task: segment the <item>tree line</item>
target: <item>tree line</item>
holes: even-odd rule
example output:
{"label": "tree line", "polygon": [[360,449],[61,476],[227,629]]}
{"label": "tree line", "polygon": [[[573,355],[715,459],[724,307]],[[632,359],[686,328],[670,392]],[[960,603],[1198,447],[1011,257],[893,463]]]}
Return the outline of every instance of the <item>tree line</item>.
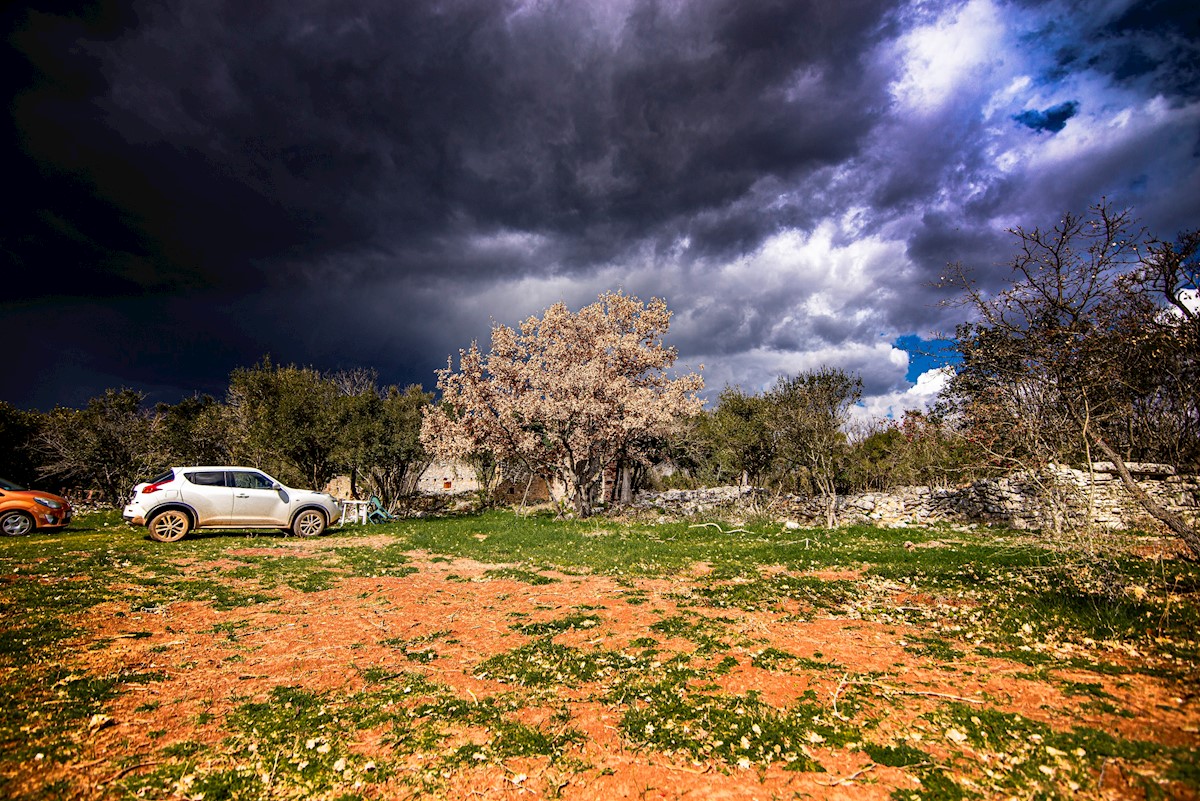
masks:
{"label": "tree line", "polygon": [[1198,230],[1165,242],[1136,227],[1130,214],[1102,202],[1083,215],[1066,214],[1051,228],[1011,229],[1016,247],[1007,284],[992,290],[964,265],[949,265],[943,280],[968,318],[953,334],[961,360],[935,408],[856,428],[850,421],[863,388],[860,378],[832,366],[783,377],[761,394],[729,386],[704,410],[699,374],[674,375],[676,351],[665,344],[671,314],[664,301],[610,292],[575,313],[560,303],[512,328],[495,324],[487,351],[474,342],[438,373],[436,395],[419,387],[380,386],[374,370],[322,373],[310,368],[262,363],[233,371],[224,399],[200,396],[147,408],[136,391],[111,389],[82,408],[26,413],[0,402],[1,476],[69,488],[99,489],[107,501],[117,503],[135,482],[170,464],[240,463],[258,466],[284,480],[320,488],[336,475],[350,475],[356,490],[377,494],[389,504],[414,491],[417,477],[435,456],[473,463],[485,487],[499,472],[544,478],[562,488],[576,515],[587,516],[599,501],[628,499],[633,489],[654,481],[651,467],[670,463],[675,471],[667,481],[690,485],[739,483],[822,497],[832,526],[838,494],[910,484],[941,485],[1017,471],[1037,479],[1049,464],[1087,465],[1109,460],[1138,502],[1200,554],[1194,524],[1159,506],[1138,489],[1126,464],[1137,461],[1166,462],[1186,471],[1200,468],[1200,323],[1196,310]]}
{"label": "tree line", "polygon": [[419,386],[379,386],[376,372],[366,369],[325,373],[306,367],[276,365],[266,356],[257,366],[233,370],[224,399],[199,394],[175,404],[144,405],[144,394],[128,389],[110,389],[80,409],[58,407],[46,413],[23,411],[0,401],[0,447],[3,475],[19,482],[68,491],[96,491],[103,503],[121,504],[134,484],[174,465],[239,464],[259,467],[288,484],[322,489],[336,476],[349,475],[355,492],[377,494],[388,503],[415,490],[416,482],[429,460],[418,440],[422,410],[433,398]]}

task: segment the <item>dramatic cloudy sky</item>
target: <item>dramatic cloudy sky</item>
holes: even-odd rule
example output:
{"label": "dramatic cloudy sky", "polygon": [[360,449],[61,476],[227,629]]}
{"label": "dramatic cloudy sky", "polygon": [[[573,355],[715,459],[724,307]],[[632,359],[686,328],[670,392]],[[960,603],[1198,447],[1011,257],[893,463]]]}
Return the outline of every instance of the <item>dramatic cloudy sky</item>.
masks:
{"label": "dramatic cloudy sky", "polygon": [[7,92],[0,334],[5,345],[0,398],[26,409],[82,404],[108,387],[131,387],[170,403],[197,391],[222,395],[230,372],[264,357],[323,369],[374,366],[385,383],[434,385],[434,370],[474,338],[486,342],[491,321],[512,324],[560,299],[577,308],[609,289],[666,298],[675,315],[669,339],[715,391],[728,383],[758,392],[778,376],[828,364],[862,374],[871,412],[919,405],[939,384],[904,348],[952,329],[956,317],[930,285],[948,261],[973,264],[987,283],[1005,280],[1014,245],[1007,227],[1044,225],[1106,197],[1165,238],[1200,225],[1200,15],[1193,2],[870,0],[255,0],[170,0],[89,5],[65,14],[59,2],[6,3],[3,78]]}

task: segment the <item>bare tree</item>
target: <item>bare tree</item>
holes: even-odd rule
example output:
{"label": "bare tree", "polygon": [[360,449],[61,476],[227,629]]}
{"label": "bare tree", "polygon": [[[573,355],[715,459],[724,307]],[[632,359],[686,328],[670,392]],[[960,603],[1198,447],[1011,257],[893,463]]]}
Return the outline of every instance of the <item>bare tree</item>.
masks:
{"label": "bare tree", "polygon": [[421,439],[427,448],[444,458],[460,458],[487,450],[503,461],[517,461],[564,484],[577,516],[587,516],[604,469],[622,456],[632,459],[644,458],[643,444],[679,417],[696,413],[702,404],[696,395],[703,383],[698,374],[672,378],[666,373],[678,356],[663,340],[671,315],[664,301],[654,298],[647,304],[622,293],[605,293],[594,303],[573,313],[562,303],[554,304],[540,317],[529,317],[517,330],[498,324],[493,327],[491,350],[484,355],[476,344],[460,352],[458,372],[450,364],[437,375],[442,402],[425,410]]}
{"label": "bare tree", "polygon": [[1171,424],[1195,431],[1195,384],[1186,382],[1196,369],[1195,318],[1183,302],[1185,253],[1194,254],[1195,236],[1185,238],[1183,250],[1151,242],[1133,224],[1129,213],[1100,203],[1086,216],[1067,214],[1052,229],[1012,229],[1019,242],[1010,285],[991,295],[959,264],[951,268],[949,282],[961,291],[960,301],[975,313],[976,321],[958,327],[957,338],[964,362],[948,390],[973,428],[976,439],[997,460],[1022,468],[1033,478],[1047,462],[1092,462],[1096,451],[1112,463],[1129,491],[1147,512],[1170,528],[1198,556],[1200,544],[1195,528],[1142,492],[1127,467],[1128,460],[1162,457],[1143,432]]}

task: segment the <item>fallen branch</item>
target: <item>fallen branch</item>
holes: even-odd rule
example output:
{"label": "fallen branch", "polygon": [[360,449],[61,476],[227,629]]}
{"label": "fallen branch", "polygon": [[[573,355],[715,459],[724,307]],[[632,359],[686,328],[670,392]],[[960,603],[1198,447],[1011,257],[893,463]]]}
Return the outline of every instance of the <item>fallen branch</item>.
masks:
{"label": "fallen branch", "polygon": [[832,707],[834,716],[839,719],[845,720],[838,710],[837,703],[838,698],[848,683],[848,674],[844,674],[832,696]]}
{"label": "fallen branch", "polygon": [[722,529],[720,525],[716,523],[709,522],[708,523],[688,525],[688,529],[707,527],[715,527],[721,534],[744,533],[751,534],[752,532],[741,528],[733,529],[727,531]]}
{"label": "fallen branch", "polygon": [[156,760],[137,763],[127,766],[108,778],[101,781],[99,784],[102,785],[110,784],[122,778],[129,773],[139,769],[160,764],[161,760]]}
{"label": "fallen branch", "polygon": [[872,681],[853,681],[851,684],[872,686],[880,688],[887,692],[904,695],[932,697],[958,701],[973,704],[982,704],[986,702],[982,699],[972,698],[948,694],[929,691],[907,690]]}
{"label": "fallen branch", "polygon": [[830,783],[822,782],[817,779],[816,783],[822,786],[831,787],[844,785],[852,782],[862,775],[877,767],[876,763],[872,763],[865,767],[848,776],[842,778]]}

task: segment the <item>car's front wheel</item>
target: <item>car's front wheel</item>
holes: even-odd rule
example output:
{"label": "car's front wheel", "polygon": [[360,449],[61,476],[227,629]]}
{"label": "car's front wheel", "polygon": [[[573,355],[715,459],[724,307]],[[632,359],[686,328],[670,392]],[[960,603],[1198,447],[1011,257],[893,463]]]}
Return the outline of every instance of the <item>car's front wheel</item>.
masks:
{"label": "car's front wheel", "polygon": [[17,511],[10,511],[0,517],[0,532],[7,536],[18,536],[25,535],[34,529],[35,523],[34,518],[25,512]]}
{"label": "car's front wheel", "polygon": [[186,513],[178,510],[168,510],[154,516],[148,523],[148,529],[150,538],[158,542],[175,542],[183,538],[190,528],[190,520]]}
{"label": "car's front wheel", "polygon": [[310,509],[299,513],[293,522],[292,527],[293,533],[299,536],[310,537],[318,536],[323,533],[327,525],[325,515],[319,511]]}

